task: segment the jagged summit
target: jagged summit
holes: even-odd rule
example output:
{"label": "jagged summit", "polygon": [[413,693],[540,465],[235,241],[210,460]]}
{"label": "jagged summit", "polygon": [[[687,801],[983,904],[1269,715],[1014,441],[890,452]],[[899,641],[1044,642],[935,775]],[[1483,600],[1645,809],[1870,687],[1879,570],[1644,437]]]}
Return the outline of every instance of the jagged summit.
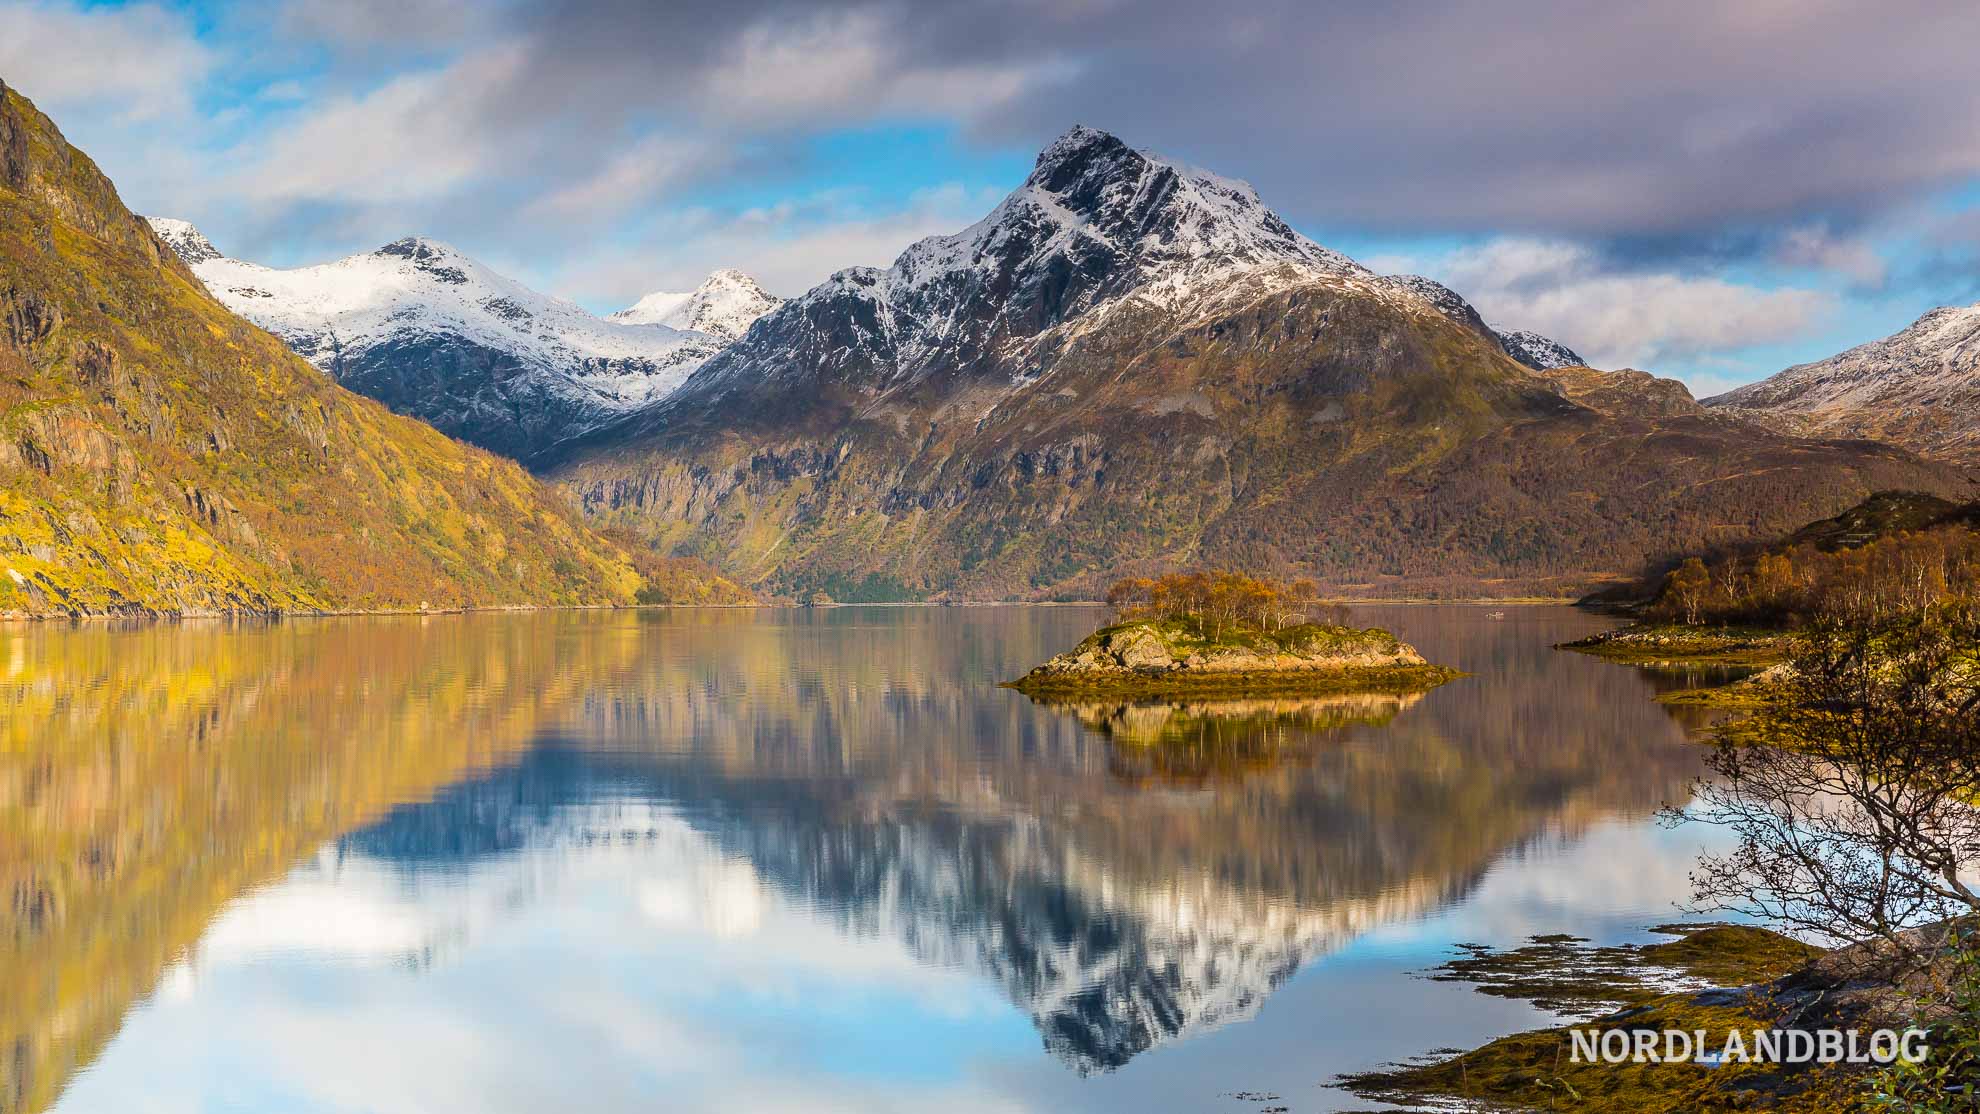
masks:
{"label": "jagged summit", "polygon": [[1041,151],[1030,177],[982,220],[955,235],[929,237],[911,246],[890,270],[892,279],[918,288],[961,270],[1004,271],[1056,265],[1071,266],[1075,283],[1087,274],[1106,279],[1088,290],[1076,290],[1062,309],[1081,309],[1082,295],[1111,295],[1177,272],[1283,263],[1330,273],[1364,273],[1357,264],[1302,237],[1262,203],[1251,185],[1131,148],[1113,135],[1083,125],[1074,127]]}
{"label": "jagged summit", "polygon": [[465,254],[447,242],[420,235],[408,235],[376,248],[371,254],[382,256],[428,261],[444,258],[466,258]]}
{"label": "jagged summit", "polygon": [[628,324],[659,324],[678,329],[694,330],[730,340],[740,337],[756,319],[783,303],[781,299],[770,294],[750,275],[732,268],[723,268],[713,272],[691,292],[661,291],[647,294],[632,306],[611,314],[608,319]]}
{"label": "jagged summit", "polygon": [[1131,302],[1178,319],[1203,312],[1210,304],[1249,301],[1294,284],[1319,280],[1373,282],[1372,273],[1300,235],[1263,204],[1249,185],[1134,148],[1106,132],[1078,125],[1043,148],[1029,177],[980,220],[955,234],[930,236],[911,245],[887,269],[847,268],[772,312],[687,387],[696,396],[790,390],[793,384],[823,380],[864,389],[913,384],[954,372],[1008,377],[1008,361],[1049,332],[1106,308]]}

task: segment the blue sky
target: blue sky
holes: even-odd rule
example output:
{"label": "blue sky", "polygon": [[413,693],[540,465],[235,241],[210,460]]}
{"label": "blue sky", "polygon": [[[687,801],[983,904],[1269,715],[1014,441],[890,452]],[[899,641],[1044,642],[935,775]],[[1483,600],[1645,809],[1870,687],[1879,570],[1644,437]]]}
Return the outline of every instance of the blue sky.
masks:
{"label": "blue sky", "polygon": [[1022,179],[1037,148],[1076,121],[1256,184],[1265,200],[1310,236],[1382,270],[1416,270],[1449,282],[1496,322],[1552,334],[1603,366],[1637,366],[1682,377],[1703,394],[1894,331],[1930,307],[1980,299],[1980,71],[1969,62],[1980,19],[1974,4],[1675,0],[1649,7],[1524,0],[1486,6],[1439,0],[1373,6],[1262,0],[1212,16],[1185,0],[673,1],[268,0],[265,4],[0,0],[0,77],[32,97],[111,174],[134,209],[192,219],[227,253],[280,266],[322,260],[416,233],[441,237],[532,284],[604,311],[733,265],[790,295],[844,266],[885,263],[914,238],[967,225]]}

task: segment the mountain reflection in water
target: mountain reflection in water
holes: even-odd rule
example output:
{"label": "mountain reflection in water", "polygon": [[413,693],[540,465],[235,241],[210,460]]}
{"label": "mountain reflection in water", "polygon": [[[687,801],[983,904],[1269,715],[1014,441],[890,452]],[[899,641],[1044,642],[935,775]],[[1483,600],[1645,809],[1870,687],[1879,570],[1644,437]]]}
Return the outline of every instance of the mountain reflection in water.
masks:
{"label": "mountain reflection in water", "polygon": [[[0,883],[12,896],[0,976],[25,992],[0,1008],[0,1111],[42,1111],[65,1093],[83,1109],[151,1088],[209,1098],[176,1011],[242,1016],[274,1005],[343,1040],[383,1016],[320,1002],[308,970],[391,971],[397,1008],[429,1010],[501,987],[675,960],[667,990],[619,986],[644,1013],[751,1039],[808,1042],[835,1064],[899,1020],[825,1021],[830,1003],[765,989],[772,982],[967,998],[983,987],[1015,1006],[1070,1078],[1101,1075],[1257,1012],[1294,973],[1370,932],[1462,904],[1497,863],[1619,817],[1635,821],[1684,794],[1699,759],[1635,673],[1548,648],[1600,624],[1566,609],[1512,609],[1503,623],[1472,607],[1358,609],[1471,676],[1420,696],[1042,706],[995,686],[1078,638],[1095,613],[1065,608],[590,613],[302,622],[263,627],[0,629],[0,705],[9,712],[0,761]],[[939,1017],[894,1040],[948,1072],[1011,1053],[995,1022]],[[270,1067],[270,1098],[240,1108],[335,1108]],[[731,1017],[721,998],[769,994],[790,1017],[774,1024]],[[782,965],[745,977],[722,966],[739,941],[754,941],[749,963]],[[525,1032],[572,1024],[548,1008],[506,1020]],[[164,1083],[141,1070],[170,1047],[185,1078]],[[875,1087],[907,1089],[908,1066],[895,1061]],[[636,1060],[605,1058],[592,1070],[634,1078]],[[690,1005],[660,998],[698,986]]]}

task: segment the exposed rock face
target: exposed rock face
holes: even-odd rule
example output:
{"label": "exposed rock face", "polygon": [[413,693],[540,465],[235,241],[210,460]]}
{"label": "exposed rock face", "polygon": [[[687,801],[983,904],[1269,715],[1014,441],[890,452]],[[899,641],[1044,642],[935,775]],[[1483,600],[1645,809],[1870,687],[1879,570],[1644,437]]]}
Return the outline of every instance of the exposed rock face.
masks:
{"label": "exposed rock face", "polygon": [[631,601],[639,580],[624,554],[586,529],[559,497],[517,468],[351,394],[211,298],[176,252],[198,254],[198,243],[180,234],[170,246],[122,205],[108,179],[18,92],[0,92],[0,407],[0,616],[253,612]]}
{"label": "exposed rock face", "polygon": [[1110,135],[1077,128],[1047,148],[1024,185],[968,230],[914,244],[887,269],[849,269],[768,314],[664,402],[563,446],[551,470],[579,493],[588,514],[795,598],[1090,598],[1111,575],[1188,564],[1222,564],[1307,575],[1354,593],[1566,593],[1696,545],[1771,537],[1892,486],[1955,494],[1964,478],[1897,449],[1799,440],[1630,389],[1591,406],[1507,355],[1496,334],[1423,283],[1385,279],[1293,232],[1245,185],[1131,149]]}
{"label": "exposed rock face", "polygon": [[1980,305],[1934,309],[1898,333],[1820,361],[1789,368],[1768,379],[1706,400],[1705,405],[1755,417],[1792,431],[1843,437],[1867,437],[1901,443],[1922,453],[1969,465],[1980,465]]}

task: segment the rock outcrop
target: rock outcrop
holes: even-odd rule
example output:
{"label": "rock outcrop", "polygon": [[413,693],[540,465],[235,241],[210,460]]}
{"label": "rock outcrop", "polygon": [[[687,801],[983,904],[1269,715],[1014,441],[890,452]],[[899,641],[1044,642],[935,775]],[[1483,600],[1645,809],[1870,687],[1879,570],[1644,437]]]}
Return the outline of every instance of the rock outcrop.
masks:
{"label": "rock outcrop", "polygon": [[1432,687],[1457,675],[1429,663],[1413,648],[1386,630],[1304,625],[1273,632],[1238,632],[1206,637],[1182,623],[1142,621],[1106,627],[1010,684],[1020,691],[1039,694],[1125,691],[1155,694],[1209,690],[1239,692],[1293,690],[1312,691],[1412,691]]}

